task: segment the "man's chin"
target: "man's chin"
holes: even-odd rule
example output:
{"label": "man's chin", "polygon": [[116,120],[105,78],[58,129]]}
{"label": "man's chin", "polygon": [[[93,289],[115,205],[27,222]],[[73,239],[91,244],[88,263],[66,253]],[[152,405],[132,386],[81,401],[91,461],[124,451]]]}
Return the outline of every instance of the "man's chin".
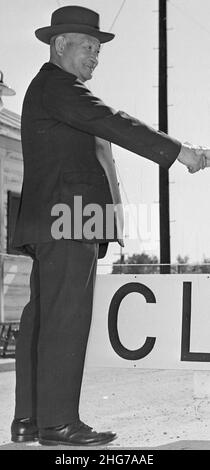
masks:
{"label": "man's chin", "polygon": [[92,79],[93,74],[91,73],[90,73],[86,75],[86,79],[88,82],[91,78]]}
{"label": "man's chin", "polygon": [[91,80],[93,76],[94,69],[90,69],[89,67],[85,66],[83,67],[81,67],[80,71],[79,69],[80,80],[84,82],[87,81]]}
{"label": "man's chin", "polygon": [[83,75],[84,79],[84,81],[88,81],[88,80],[92,79],[93,73],[94,72],[92,72],[88,69],[86,70],[85,71]]}

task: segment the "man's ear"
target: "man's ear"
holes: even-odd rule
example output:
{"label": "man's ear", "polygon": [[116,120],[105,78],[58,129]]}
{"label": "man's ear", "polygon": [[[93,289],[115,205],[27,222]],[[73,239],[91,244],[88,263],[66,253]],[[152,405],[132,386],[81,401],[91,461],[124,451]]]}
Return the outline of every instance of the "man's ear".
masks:
{"label": "man's ear", "polygon": [[60,35],[55,38],[55,45],[56,53],[60,56],[62,56],[65,48],[66,42],[66,40],[64,36]]}

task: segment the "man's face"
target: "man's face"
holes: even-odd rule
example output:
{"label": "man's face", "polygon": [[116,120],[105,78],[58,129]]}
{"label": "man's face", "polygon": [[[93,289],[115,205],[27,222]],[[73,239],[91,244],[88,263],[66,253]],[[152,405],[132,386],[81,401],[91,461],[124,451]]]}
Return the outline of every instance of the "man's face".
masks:
{"label": "man's face", "polygon": [[95,68],[98,64],[98,57],[100,49],[100,44],[99,40],[91,36],[83,34],[75,34],[69,33],[66,37],[66,43],[62,57],[62,65],[65,69],[67,71],[75,75],[83,82],[91,79],[93,72]]}

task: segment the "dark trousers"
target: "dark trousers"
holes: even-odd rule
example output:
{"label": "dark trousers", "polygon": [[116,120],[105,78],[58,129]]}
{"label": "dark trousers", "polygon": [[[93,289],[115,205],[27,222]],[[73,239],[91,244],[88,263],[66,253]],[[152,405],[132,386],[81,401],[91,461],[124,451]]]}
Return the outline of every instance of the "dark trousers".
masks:
{"label": "dark trousers", "polygon": [[16,349],[16,405],[15,418],[36,417],[39,427],[47,427],[74,422],[79,416],[79,401],[86,349],[92,314],[92,306],[98,254],[98,244],[91,244],[69,240],[61,240],[34,246],[34,259],[30,282],[31,294],[29,303],[25,307],[22,314]]}

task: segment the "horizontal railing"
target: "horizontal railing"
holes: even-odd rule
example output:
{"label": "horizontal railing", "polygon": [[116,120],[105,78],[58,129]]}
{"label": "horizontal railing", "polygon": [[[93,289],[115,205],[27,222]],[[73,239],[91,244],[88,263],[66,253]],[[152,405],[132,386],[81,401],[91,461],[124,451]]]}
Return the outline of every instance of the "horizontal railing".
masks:
{"label": "horizontal railing", "polygon": [[[18,325],[24,306],[28,303],[30,292],[29,287],[29,283],[32,263],[32,259],[28,256],[4,253],[0,252],[0,342],[0,356],[3,357],[14,352],[16,335],[18,331]],[[163,273],[163,270],[171,274],[210,274],[210,263],[192,264],[187,263],[179,264],[162,264],[158,263],[142,264],[129,264],[123,263],[115,264],[105,263],[99,260],[97,274],[146,274],[153,275]]]}
{"label": "horizontal railing", "polygon": [[[14,322],[19,320],[23,309],[29,299],[29,284],[32,260],[29,256],[10,254],[0,252],[0,321]],[[99,260],[98,265],[97,274],[151,274],[162,274],[163,272],[173,274],[206,274],[210,273],[210,263],[192,264],[187,263],[179,264],[173,263],[169,265],[157,263],[152,264],[129,264],[123,263],[115,264],[105,263]]]}

